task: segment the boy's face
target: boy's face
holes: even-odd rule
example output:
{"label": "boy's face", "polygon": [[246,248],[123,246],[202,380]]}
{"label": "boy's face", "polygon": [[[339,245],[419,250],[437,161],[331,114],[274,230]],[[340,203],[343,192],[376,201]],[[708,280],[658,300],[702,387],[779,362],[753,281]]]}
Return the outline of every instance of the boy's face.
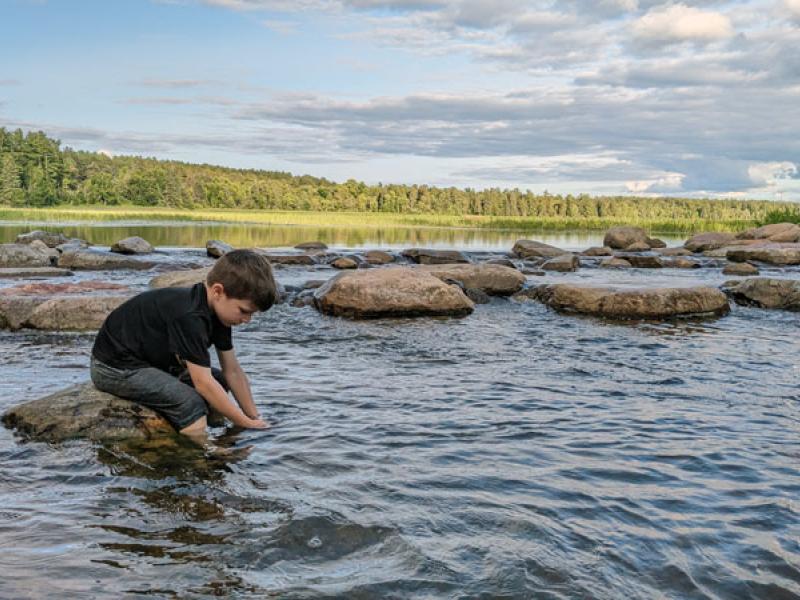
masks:
{"label": "boy's face", "polygon": [[258,309],[252,301],[248,300],[232,298],[226,295],[222,284],[216,283],[209,288],[209,305],[222,323],[227,326],[234,326],[249,322],[252,316]]}

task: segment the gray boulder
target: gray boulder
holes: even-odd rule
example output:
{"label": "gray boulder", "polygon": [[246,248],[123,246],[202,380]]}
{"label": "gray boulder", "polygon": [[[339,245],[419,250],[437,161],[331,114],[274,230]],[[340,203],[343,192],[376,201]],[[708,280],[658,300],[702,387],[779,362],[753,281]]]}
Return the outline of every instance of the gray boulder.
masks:
{"label": "gray boulder", "polygon": [[532,240],[518,240],[512,248],[512,254],[520,258],[526,259],[531,258],[550,258],[563,255],[567,253],[565,250],[540,242]]}
{"label": "gray boulder", "polygon": [[134,254],[148,254],[153,252],[154,248],[149,242],[138,236],[132,236],[120,240],[111,246],[110,251],[116,253],[129,255]]}
{"label": "gray boulder", "polygon": [[20,234],[16,237],[16,243],[21,244],[28,244],[34,241],[40,241],[50,248],[55,248],[60,245],[69,242],[69,239],[61,233],[55,233],[39,230],[35,230],[28,233]]}
{"label": "gray boulder", "polygon": [[662,268],[664,265],[662,259],[658,256],[652,255],[630,254],[618,254],[617,257],[627,261],[635,268]]}
{"label": "gray boulder", "polygon": [[394,262],[395,258],[392,254],[383,251],[377,250],[369,250],[364,255],[365,260],[370,264],[375,265],[381,265],[388,264]]}
{"label": "gray boulder", "polygon": [[644,229],[636,227],[621,226],[609,229],[606,233],[604,237],[603,245],[618,250],[624,250],[634,244],[645,244],[649,248],[656,247],[660,247],[660,240],[651,240]]}
{"label": "gray boulder", "polygon": [[0,244],[0,267],[15,268],[26,267],[53,267],[58,259],[58,252],[47,247],[42,247],[41,242],[37,243],[30,242],[22,244]]}
{"label": "gray boulder", "polygon": [[612,257],[603,260],[600,264],[600,268],[613,268],[617,269],[622,268],[631,268],[632,266],[630,262],[624,258]]}
{"label": "gray boulder", "polygon": [[736,238],[744,240],[767,240],[779,243],[791,243],[800,242],[800,225],[792,223],[781,223],[777,224],[771,224],[747,230],[737,235]]}
{"label": "gray boulder", "polygon": [[404,267],[391,267],[380,269],[346,271],[335,276],[314,292],[315,307],[324,314],[360,319],[390,317],[444,316],[464,316],[474,311],[474,305],[457,286],[448,285],[436,277],[421,270]]}
{"label": "gray boulder", "polygon": [[567,272],[572,272],[577,270],[580,266],[580,260],[576,255],[570,254],[565,254],[551,258],[541,265],[541,269],[546,271]]}
{"label": "gray boulder", "polygon": [[613,256],[614,253],[612,248],[605,246],[600,247],[592,247],[585,250],[580,254],[590,257],[598,257]]}
{"label": "gray boulder", "polygon": [[695,235],[689,239],[684,243],[684,247],[691,252],[704,252],[717,249],[732,244],[736,239],[736,235],[732,233],[722,232],[708,232]]}
{"label": "gray boulder", "polygon": [[489,295],[508,296],[520,290],[525,282],[525,276],[518,270],[499,265],[483,264],[426,265],[414,266],[415,270],[428,273],[444,281],[448,280],[457,281],[466,289],[472,289],[479,290]]}
{"label": "gray boulder", "polygon": [[39,399],[24,403],[9,410],[1,418],[5,426],[16,431],[27,439],[46,442],[61,442],[72,439],[86,439],[98,442],[103,442],[124,439],[146,439],[175,432],[170,424],[155,412],[138,404],[97,390],[90,382],[68,388]]}
{"label": "gray boulder", "polygon": [[722,288],[737,304],[770,309],[779,309],[791,311],[800,311],[800,281],[766,278],[751,278],[747,279],[726,282]]}
{"label": "gray boulder", "polygon": [[723,268],[722,273],[726,275],[743,276],[754,276],[759,274],[759,270],[755,265],[745,262],[740,263],[732,263],[728,264]]}
{"label": "gray boulder", "polygon": [[311,256],[307,254],[271,254],[264,252],[261,253],[273,264],[280,265],[309,266],[317,264],[317,261]]}
{"label": "gray boulder", "polygon": [[197,283],[205,281],[211,268],[206,266],[205,268],[168,272],[157,276],[150,280],[149,285],[152,288],[181,287],[191,287]]}
{"label": "gray boulder", "polygon": [[701,264],[694,260],[689,259],[682,257],[676,257],[662,261],[663,267],[667,268],[684,269],[693,269],[700,268]]}
{"label": "gray boulder", "polygon": [[727,259],[733,262],[757,261],[775,265],[782,265],[784,266],[800,264],[800,244],[787,244],[765,247],[756,247],[752,246],[732,249],[728,250],[726,254]]}
{"label": "gray boulder", "polygon": [[430,249],[412,248],[401,251],[401,254],[415,263],[424,265],[439,264],[466,263],[470,262],[465,255],[458,251],[452,250],[440,250]]}
{"label": "gray boulder", "polygon": [[219,240],[208,240],[206,243],[206,250],[207,256],[214,258],[219,258],[234,249],[231,245]]}
{"label": "gray boulder", "polygon": [[145,270],[153,267],[155,263],[131,257],[110,253],[86,249],[79,250],[69,250],[62,252],[58,260],[58,266],[62,268],[80,270],[121,270],[125,269],[138,270]]}
{"label": "gray boulder", "polygon": [[0,296],[0,328],[15,330],[26,328],[53,331],[93,331],[98,330],[109,313],[129,298],[130,294],[120,295],[72,296],[48,297],[44,296]]}

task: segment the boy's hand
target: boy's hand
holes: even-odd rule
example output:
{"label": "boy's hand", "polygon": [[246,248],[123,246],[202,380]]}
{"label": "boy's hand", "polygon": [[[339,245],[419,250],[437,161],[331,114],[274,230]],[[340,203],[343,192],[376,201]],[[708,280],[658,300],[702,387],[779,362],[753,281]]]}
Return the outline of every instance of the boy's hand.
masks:
{"label": "boy's hand", "polygon": [[248,419],[247,424],[243,426],[248,428],[255,429],[267,429],[271,427],[270,423],[260,418],[256,419]]}

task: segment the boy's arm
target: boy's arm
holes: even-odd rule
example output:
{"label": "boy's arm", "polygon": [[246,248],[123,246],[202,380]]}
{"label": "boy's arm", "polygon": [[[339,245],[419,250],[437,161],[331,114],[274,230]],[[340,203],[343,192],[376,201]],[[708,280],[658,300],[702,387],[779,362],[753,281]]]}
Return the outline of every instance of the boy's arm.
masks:
{"label": "boy's arm", "polygon": [[230,400],[225,390],[214,378],[210,369],[187,361],[187,369],[197,392],[205,399],[212,408],[227,418],[236,426],[251,428],[267,428],[268,424],[257,418],[252,418],[241,412]]}
{"label": "boy's arm", "polygon": [[248,378],[240,365],[233,349],[225,351],[218,351],[218,355],[223,375],[237,402],[245,414],[252,419],[259,419],[259,414],[256,406],[253,400]]}

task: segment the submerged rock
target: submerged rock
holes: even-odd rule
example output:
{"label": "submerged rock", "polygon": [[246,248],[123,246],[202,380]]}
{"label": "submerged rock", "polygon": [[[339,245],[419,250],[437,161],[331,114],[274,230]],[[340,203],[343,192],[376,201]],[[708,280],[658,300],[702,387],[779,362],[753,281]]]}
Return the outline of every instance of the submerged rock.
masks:
{"label": "submerged rock", "polygon": [[540,242],[532,240],[518,240],[512,248],[512,254],[520,258],[526,259],[531,258],[550,258],[567,254],[565,250]]}
{"label": "submerged rock", "polygon": [[219,258],[234,249],[231,245],[219,240],[208,240],[206,243],[206,250],[207,256],[214,258]]}
{"label": "submerged rock", "polygon": [[749,279],[726,282],[722,288],[737,304],[772,309],[779,309],[793,311],[800,311],[800,281],[766,278],[749,278]]}
{"label": "submerged rock", "polygon": [[100,442],[132,438],[143,439],[175,431],[170,424],[154,411],[137,404],[97,390],[90,382],[61,390],[43,398],[24,403],[7,411],[1,418],[5,426],[15,430],[28,439],[46,442],[58,442],[79,438]]}
{"label": "submerged rock", "polygon": [[401,251],[401,254],[412,261],[419,264],[426,265],[441,264],[466,263],[470,262],[465,255],[458,251],[452,250],[442,250],[428,249],[412,248]]}
{"label": "submerged rock", "polygon": [[520,299],[532,298],[541,302],[559,312],[591,315],[622,319],[660,319],[676,317],[703,316],[715,316],[726,314],[730,309],[727,297],[720,290],[709,287],[633,289],[622,289],[610,287],[596,287],[567,284],[551,284],[536,287],[526,291]]}
{"label": "submerged rock", "polygon": [[522,289],[525,282],[525,276],[517,270],[500,265],[491,265],[485,264],[453,265],[423,265],[413,268],[416,270],[426,272],[442,280],[451,280],[459,282],[466,289],[476,289],[491,295],[508,296]]}
{"label": "submerged rock", "polygon": [[153,252],[154,248],[149,242],[138,236],[132,236],[120,240],[111,246],[110,251],[116,253],[129,255],[130,254],[148,254]]}
{"label": "submerged rock", "polygon": [[745,247],[728,250],[726,256],[730,261],[735,262],[757,261],[777,265],[796,265],[800,264],[800,244],[791,244],[793,245],[777,246]]}
{"label": "submerged rock", "polygon": [[462,316],[472,313],[475,304],[457,287],[448,285],[435,276],[418,269],[403,267],[389,267],[382,269],[360,270],[342,272],[317,289],[314,295],[315,306],[321,313],[358,319],[390,317],[443,316]]}
{"label": "submerged rock", "polygon": [[48,232],[40,230],[35,230],[27,233],[19,234],[16,238],[16,243],[21,244],[28,244],[34,241],[40,241],[50,248],[55,248],[70,241],[64,234]]}
{"label": "submerged rock", "polygon": [[155,263],[152,262],[111,253],[85,249],[65,250],[58,259],[58,266],[62,268],[81,270],[105,270],[120,269],[145,270],[153,267]]}

